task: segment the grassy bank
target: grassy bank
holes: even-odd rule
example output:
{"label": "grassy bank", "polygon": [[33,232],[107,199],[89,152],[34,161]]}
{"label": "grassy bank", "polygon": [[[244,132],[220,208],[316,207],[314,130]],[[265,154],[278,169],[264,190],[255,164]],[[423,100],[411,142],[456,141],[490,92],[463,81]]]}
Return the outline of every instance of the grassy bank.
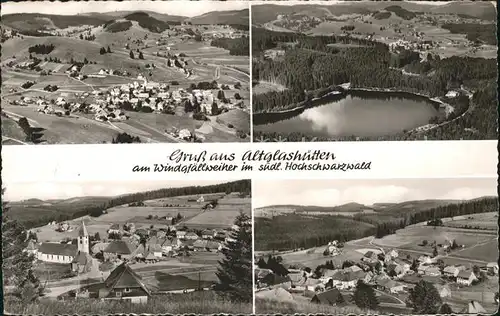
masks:
{"label": "grassy bank", "polygon": [[251,303],[236,303],[223,299],[213,292],[194,292],[194,293],[171,295],[164,295],[151,297],[146,304],[134,304],[123,301],[103,301],[95,299],[84,299],[68,301],[57,301],[45,299],[41,299],[38,303],[34,304],[24,305],[19,302],[6,299],[4,301],[4,313],[30,315],[43,315],[88,314],[107,314],[130,313],[140,314],[144,313],[157,314],[161,313],[178,314],[213,314],[217,313],[248,314],[252,313],[252,307]]}
{"label": "grassy bank", "polygon": [[347,315],[351,314],[360,315],[375,314],[367,310],[363,310],[355,306],[350,306],[340,307],[302,302],[287,302],[274,300],[270,299],[256,298],[255,303],[255,309],[257,314],[313,314],[343,315]]}

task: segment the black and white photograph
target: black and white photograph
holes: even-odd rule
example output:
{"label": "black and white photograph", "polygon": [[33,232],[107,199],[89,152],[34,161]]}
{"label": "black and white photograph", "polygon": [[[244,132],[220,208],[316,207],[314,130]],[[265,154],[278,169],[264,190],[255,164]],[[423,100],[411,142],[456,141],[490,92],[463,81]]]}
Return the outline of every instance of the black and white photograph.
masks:
{"label": "black and white photograph", "polygon": [[177,181],[164,182],[88,182],[8,183],[3,185],[2,192],[3,303],[4,313],[23,315],[49,315],[144,314],[216,314],[221,313],[252,314],[252,270],[251,181]]}
{"label": "black and white photograph", "polygon": [[1,104],[2,144],[81,144],[126,143],[245,142],[250,142],[249,7],[248,2],[194,1],[129,1],[85,2],[21,1],[2,3],[1,22]]}
{"label": "black and white photograph", "polygon": [[378,179],[310,180],[254,180],[253,199],[255,239],[254,243],[255,313],[260,314],[314,314],[318,313],[338,315],[376,315],[491,314],[498,310],[499,290],[498,265],[498,208],[497,177],[486,178]]}
{"label": "black and white photograph", "polygon": [[252,78],[253,140],[259,142],[313,141],[458,140],[497,140],[497,69],[496,1],[435,1],[251,1],[252,47]]}

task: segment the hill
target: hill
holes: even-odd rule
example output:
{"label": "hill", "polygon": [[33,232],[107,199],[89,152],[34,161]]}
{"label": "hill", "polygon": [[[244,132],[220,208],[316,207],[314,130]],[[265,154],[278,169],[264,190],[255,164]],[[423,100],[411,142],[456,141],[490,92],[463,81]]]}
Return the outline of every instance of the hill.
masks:
{"label": "hill", "polygon": [[99,26],[109,21],[109,17],[104,15],[100,16],[70,15],[54,15],[34,13],[18,13],[12,14],[2,15],[2,23],[17,30],[21,33],[28,33],[53,29],[61,29],[73,26],[80,26],[84,25]]}
{"label": "hill", "polygon": [[125,16],[124,19],[131,21],[136,21],[141,27],[146,29],[154,33],[160,33],[166,30],[170,29],[169,24],[166,22],[158,20],[152,17],[146,12],[135,12]]}
{"label": "hill", "polygon": [[249,17],[249,9],[242,9],[244,10],[220,11],[214,11],[210,12],[197,16],[187,19],[190,23],[200,25],[200,24],[211,25],[217,24],[240,25],[248,25]]}
{"label": "hill", "polygon": [[[333,214],[302,214],[298,212],[293,213],[294,208],[301,209],[312,207],[288,206],[289,212],[274,213],[272,217],[258,216],[257,211],[267,208],[261,208],[254,211],[255,221],[255,237],[257,250],[288,250],[321,246],[332,240],[347,241],[375,235],[378,239],[391,234],[407,226],[424,222],[437,218],[444,218],[479,213],[486,213],[498,211],[498,197],[484,197],[479,199],[465,200],[431,200],[411,201],[400,203],[379,203],[372,206],[379,211],[371,212],[357,212],[352,217],[340,216],[329,207],[329,211]],[[351,203],[336,207],[337,209],[354,211],[365,206],[357,203]]]}
{"label": "hill", "polygon": [[[496,17],[496,9],[492,3],[488,2],[455,2],[445,3],[441,5],[433,5],[425,3],[398,1],[399,2],[373,1],[368,2],[364,1],[357,2],[344,3],[341,2],[327,5],[316,5],[304,4],[289,6],[273,4],[265,4],[252,6],[252,24],[263,24],[277,19],[278,14],[292,15],[295,14],[300,15],[301,14],[313,17],[338,16],[342,15],[355,14],[369,15],[376,14],[377,18],[382,19],[389,18],[389,11],[404,19],[412,19],[416,14],[423,13],[446,14],[466,15],[475,18],[487,20],[494,20]],[[385,13],[377,13],[385,9]]]}
{"label": "hill", "polygon": [[73,219],[89,215],[95,217],[101,216],[105,210],[117,206],[142,201],[184,195],[206,194],[210,193],[229,192],[250,192],[251,185],[249,180],[236,181],[213,185],[203,186],[190,186],[178,188],[166,188],[111,197],[79,197],[61,200],[36,201],[35,205],[32,199],[24,201],[12,202],[8,203],[10,217],[22,223],[27,228],[31,228],[44,225],[53,221],[59,222]]}

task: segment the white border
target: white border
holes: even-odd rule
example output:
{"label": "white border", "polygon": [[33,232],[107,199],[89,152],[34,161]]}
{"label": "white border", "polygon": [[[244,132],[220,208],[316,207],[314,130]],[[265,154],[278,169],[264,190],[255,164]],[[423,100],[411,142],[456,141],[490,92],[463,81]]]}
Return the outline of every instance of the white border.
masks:
{"label": "white border", "polygon": [[[24,146],[20,145],[4,146],[2,152],[2,179],[4,183],[35,182],[50,182],[123,181],[136,181],[181,180],[188,181],[207,180],[268,179],[358,179],[417,178],[496,177],[498,164],[497,141],[422,141],[396,142],[342,142],[308,143],[235,143],[230,145],[222,143],[190,144],[143,144]],[[255,167],[253,171],[238,171],[242,163],[240,159],[246,151],[262,151],[273,153],[278,150],[282,152],[307,151],[319,151],[335,153],[336,159],[327,163],[348,163],[371,162],[371,170],[327,171],[258,171],[258,166],[263,162],[247,162]],[[208,157],[213,154],[235,155],[236,159],[228,164],[234,164],[238,166],[237,170],[232,172],[192,172],[187,174],[179,172],[132,172],[133,165],[150,166],[156,163],[167,163],[170,155],[178,149],[186,153],[197,154],[206,151]],[[206,162],[210,164],[220,164],[220,162]]]}

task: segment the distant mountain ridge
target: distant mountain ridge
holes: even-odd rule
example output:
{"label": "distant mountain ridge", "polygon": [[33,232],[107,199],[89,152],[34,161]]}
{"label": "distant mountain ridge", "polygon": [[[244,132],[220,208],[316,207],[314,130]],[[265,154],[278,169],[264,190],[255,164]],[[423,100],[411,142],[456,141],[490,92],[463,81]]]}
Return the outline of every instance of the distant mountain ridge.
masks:
{"label": "distant mountain ridge", "polygon": [[298,213],[302,212],[305,213],[309,212],[340,213],[360,213],[369,211],[380,212],[391,211],[399,209],[418,210],[428,209],[446,205],[468,201],[473,201],[491,198],[496,198],[493,196],[485,196],[468,200],[467,199],[461,200],[449,200],[433,199],[408,201],[397,203],[375,203],[372,205],[366,205],[354,202],[344,204],[336,206],[327,207],[325,206],[303,205],[283,204],[285,205],[271,205],[255,208],[256,213],[275,212],[279,214],[280,212],[285,213],[295,212]]}
{"label": "distant mountain ridge", "polygon": [[242,10],[222,11],[216,11],[208,12],[198,16],[192,17],[165,14],[149,11],[138,10],[134,11],[119,11],[98,13],[92,12],[73,15],[65,15],[34,13],[18,13],[2,15],[0,23],[4,25],[22,32],[36,32],[40,30],[61,29],[73,26],[92,25],[90,26],[111,25],[115,20],[124,19],[137,22],[143,27],[153,32],[157,32],[168,29],[168,25],[177,25],[183,22],[190,22],[194,24],[231,24],[235,25],[248,24],[249,18],[249,9]]}
{"label": "distant mountain ridge", "polygon": [[489,2],[453,2],[439,5],[415,2],[397,1],[355,1],[351,2],[340,2],[333,4],[324,4],[319,5],[306,3],[292,6],[275,4],[264,4],[252,6],[252,24],[263,24],[275,20],[278,14],[302,14],[317,17],[323,17],[328,15],[335,16],[346,14],[357,14],[370,15],[380,10],[388,10],[404,13],[408,11],[415,13],[454,14],[468,16],[485,20],[494,21],[497,15],[495,6]]}

